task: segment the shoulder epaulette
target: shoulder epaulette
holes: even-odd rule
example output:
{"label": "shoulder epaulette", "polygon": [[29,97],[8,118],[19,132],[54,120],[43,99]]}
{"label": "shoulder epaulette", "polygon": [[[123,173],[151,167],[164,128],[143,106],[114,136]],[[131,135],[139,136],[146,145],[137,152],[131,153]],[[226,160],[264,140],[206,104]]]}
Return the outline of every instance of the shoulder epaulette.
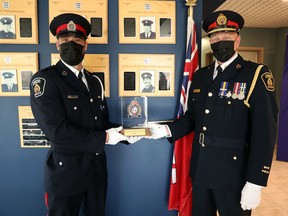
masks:
{"label": "shoulder epaulette", "polygon": [[50,66],[42,69],[39,71],[44,72],[55,68],[55,65],[52,65]]}

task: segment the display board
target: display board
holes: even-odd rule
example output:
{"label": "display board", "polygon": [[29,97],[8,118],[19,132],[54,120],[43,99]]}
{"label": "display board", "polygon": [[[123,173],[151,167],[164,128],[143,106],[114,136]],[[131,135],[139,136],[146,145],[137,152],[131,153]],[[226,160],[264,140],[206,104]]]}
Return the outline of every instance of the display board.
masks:
{"label": "display board", "polygon": [[0,84],[1,82],[0,96],[30,96],[29,84],[33,74],[38,71],[38,53],[33,52],[29,53],[15,52],[1,52],[0,55]]}
{"label": "display board", "polygon": [[[108,44],[108,0],[89,0],[81,1],[67,0],[63,1],[59,0],[49,0],[49,24],[55,16],[64,13],[75,13],[83,16],[90,22],[91,26],[91,33],[88,38],[88,43],[93,44]],[[56,43],[56,38],[50,33],[49,39],[50,43]]]}
{"label": "display board", "polygon": [[174,96],[175,64],[175,55],[171,54],[118,54],[119,68],[119,96]]}
{"label": "display board", "polygon": [[175,44],[176,40],[176,1],[158,1],[152,0],[148,1],[138,0],[119,0],[119,43],[129,43],[170,44]]}
{"label": "display board", "polygon": [[35,0],[24,1],[14,0],[0,0],[0,44],[38,44],[38,29],[37,8],[37,1]]}

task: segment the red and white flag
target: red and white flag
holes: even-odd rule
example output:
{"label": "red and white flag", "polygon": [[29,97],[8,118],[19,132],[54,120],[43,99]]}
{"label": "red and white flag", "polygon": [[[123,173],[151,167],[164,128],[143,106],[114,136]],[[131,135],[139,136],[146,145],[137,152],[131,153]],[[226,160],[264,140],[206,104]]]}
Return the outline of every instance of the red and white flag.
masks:
{"label": "red and white flag", "polygon": [[[192,150],[192,144],[194,137],[194,131],[189,134],[175,142],[173,158],[171,179],[170,188],[169,201],[168,210],[176,210],[179,212],[178,216],[191,216],[192,212],[192,186],[190,174],[190,162]],[[188,16],[187,25],[187,36],[186,55],[180,99],[180,104],[178,112],[177,117],[178,118],[184,114],[187,109],[188,103],[187,103],[189,91],[195,71],[198,70],[198,47],[196,39],[196,28],[195,23],[192,17]]]}

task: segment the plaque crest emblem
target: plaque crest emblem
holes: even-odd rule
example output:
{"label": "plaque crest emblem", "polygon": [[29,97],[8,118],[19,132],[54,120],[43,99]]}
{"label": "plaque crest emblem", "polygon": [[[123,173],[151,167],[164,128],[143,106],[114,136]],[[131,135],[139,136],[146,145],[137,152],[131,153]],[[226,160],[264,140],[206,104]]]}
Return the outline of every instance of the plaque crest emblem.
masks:
{"label": "plaque crest emblem", "polygon": [[75,24],[71,19],[67,25],[67,30],[70,31],[75,32],[76,30],[76,25]]}
{"label": "plaque crest emblem", "polygon": [[127,110],[128,118],[141,118],[142,114],[142,109],[140,105],[137,100],[133,100],[127,107]]}
{"label": "plaque crest emblem", "polygon": [[217,18],[216,22],[218,26],[225,25],[227,24],[227,18],[224,14],[220,13]]}

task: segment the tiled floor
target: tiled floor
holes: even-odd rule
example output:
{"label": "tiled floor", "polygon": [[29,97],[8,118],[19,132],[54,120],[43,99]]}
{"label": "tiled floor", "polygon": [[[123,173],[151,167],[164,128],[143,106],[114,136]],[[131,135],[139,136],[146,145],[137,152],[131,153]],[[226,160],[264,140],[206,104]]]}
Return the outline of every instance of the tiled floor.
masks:
{"label": "tiled floor", "polygon": [[272,165],[272,167],[267,187],[262,189],[261,203],[259,207],[252,211],[252,216],[288,216],[288,162],[276,161],[274,158]]}

